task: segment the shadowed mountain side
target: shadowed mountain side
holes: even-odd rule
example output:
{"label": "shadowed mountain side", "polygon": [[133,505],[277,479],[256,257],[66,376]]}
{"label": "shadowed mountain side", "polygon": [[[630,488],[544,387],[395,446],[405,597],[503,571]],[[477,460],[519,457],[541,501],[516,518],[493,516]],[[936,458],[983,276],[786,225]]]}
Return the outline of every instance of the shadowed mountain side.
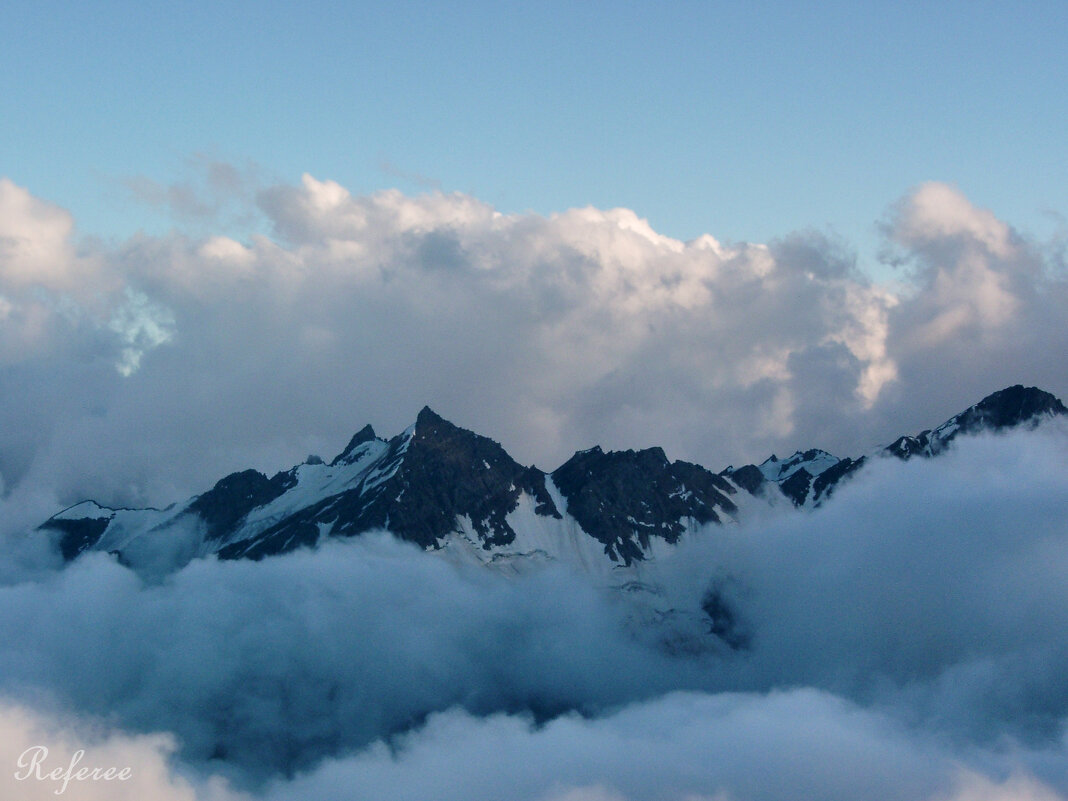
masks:
{"label": "shadowed mountain side", "polygon": [[607,452],[598,447],[579,452],[551,474],[517,464],[497,442],[456,426],[424,406],[413,425],[387,442],[366,425],[328,465],[316,457],[270,478],[252,469],[225,476],[211,490],[163,510],[111,510],[87,500],[50,518],[39,528],[54,535],[65,560],[90,550],[112,552],[128,564],[171,558],[175,568],[198,556],[257,559],[316,544],[326,537],[349,537],[380,528],[425,549],[440,549],[458,536],[486,555],[485,562],[502,549],[546,549],[521,535],[535,529],[559,544],[577,535],[591,538],[612,564],[630,565],[650,557],[659,543],[674,545],[686,531],[739,517],[742,495],[769,503],[785,495],[796,507],[817,507],[872,457],[932,457],[945,450],[957,435],[1036,425],[1043,419],[1068,413],[1060,399],[1041,390],[1018,385],[996,392],[932,430],[902,437],[864,457],[840,459],[817,448],[716,474],[697,464],[669,460],[661,448]]}

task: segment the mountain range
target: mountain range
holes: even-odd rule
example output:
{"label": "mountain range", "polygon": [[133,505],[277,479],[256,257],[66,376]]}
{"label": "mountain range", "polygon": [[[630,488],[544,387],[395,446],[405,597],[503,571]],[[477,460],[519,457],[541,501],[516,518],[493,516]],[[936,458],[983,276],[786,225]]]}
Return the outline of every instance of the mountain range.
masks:
{"label": "mountain range", "polygon": [[1037,424],[1045,419],[1068,414],[1063,402],[1048,392],[1018,385],[997,391],[933,429],[903,436],[862,456],[839,458],[816,448],[716,472],[695,463],[669,460],[661,447],[624,451],[582,450],[550,474],[515,462],[498,442],[454,425],[425,406],[409,428],[387,441],[367,425],[359,431],[329,464],[316,456],[271,477],[251,469],[225,476],[206,492],[163,509],[112,509],[87,500],[58,512],[38,528],[55,539],[64,558],[69,561],[88,551],[106,551],[137,571],[170,572],[196,558],[214,555],[220,559],[258,559],[380,529],[406,541],[466,561],[515,570],[536,562],[565,560],[590,571],[607,573],[655,559],[688,534],[711,524],[736,523],[752,508],[781,505],[810,509],[824,504],[839,487],[874,458],[936,458],[957,436]]}

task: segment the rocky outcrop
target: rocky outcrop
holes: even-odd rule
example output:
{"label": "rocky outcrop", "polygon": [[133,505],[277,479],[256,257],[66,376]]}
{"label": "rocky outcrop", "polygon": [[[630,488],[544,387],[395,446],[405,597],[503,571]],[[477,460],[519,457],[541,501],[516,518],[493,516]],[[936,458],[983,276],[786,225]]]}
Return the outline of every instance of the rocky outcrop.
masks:
{"label": "rocky outcrop", "polygon": [[585,532],[604,544],[605,552],[610,558],[627,564],[643,558],[650,545],[650,537],[659,537],[673,544],[685,529],[688,520],[701,524],[721,521],[718,512],[734,513],[738,509],[728,496],[736,491],[727,480],[697,465],[679,461],[670,463],[661,447],[637,451],[605,452],[596,447],[578,453],[552,474],[553,481],[567,501],[567,509]]}

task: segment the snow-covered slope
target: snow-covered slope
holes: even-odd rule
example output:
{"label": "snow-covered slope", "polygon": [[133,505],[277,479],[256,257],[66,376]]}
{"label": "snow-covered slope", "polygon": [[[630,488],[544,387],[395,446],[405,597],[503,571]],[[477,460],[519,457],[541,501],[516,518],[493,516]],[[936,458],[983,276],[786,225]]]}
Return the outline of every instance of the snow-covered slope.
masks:
{"label": "snow-covered slope", "polygon": [[598,447],[578,452],[552,474],[518,464],[495,441],[458,427],[424,407],[412,427],[386,441],[367,425],[329,465],[314,458],[270,478],[251,469],[225,477],[207,492],[165,509],[109,509],[87,500],[60,512],[41,525],[69,560],[86,551],[105,551],[137,569],[165,573],[201,556],[257,559],[316,544],[326,537],[346,537],[381,529],[455,560],[481,563],[506,571],[522,571],[546,561],[562,561],[616,583],[641,585],[641,565],[668,552],[683,538],[712,525],[736,522],[753,506],[814,507],[824,502],[838,484],[872,457],[936,456],[961,434],[1035,424],[1046,417],[1068,413],[1059,399],[1038,389],[1016,386],[997,392],[934,429],[900,439],[863,457],[839,459],[818,448],[715,473],[697,464],[669,460],[661,448],[606,453]]}

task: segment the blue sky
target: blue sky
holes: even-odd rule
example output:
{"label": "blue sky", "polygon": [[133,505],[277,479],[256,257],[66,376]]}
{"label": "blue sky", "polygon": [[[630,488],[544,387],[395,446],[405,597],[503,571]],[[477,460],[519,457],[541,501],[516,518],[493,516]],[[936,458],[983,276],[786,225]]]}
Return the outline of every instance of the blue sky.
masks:
{"label": "blue sky", "polygon": [[297,183],[303,172],[338,181],[356,195],[394,186],[412,194],[433,187],[470,193],[502,210],[547,213],[585,205],[632,208],[662,233],[687,240],[706,232],[726,241],[766,241],[810,226],[839,234],[871,271],[879,239],[875,227],[891,203],[924,180],[955,184],[976,204],[1044,240],[1063,228],[1068,202],[1067,4],[1061,3],[699,3],[381,4],[313,3],[5,3],[0,48],[0,174],[72,212],[81,232],[116,238],[188,224],[136,200],[125,182],[139,176],[161,184],[191,180],[199,157],[252,168],[266,182]]}

